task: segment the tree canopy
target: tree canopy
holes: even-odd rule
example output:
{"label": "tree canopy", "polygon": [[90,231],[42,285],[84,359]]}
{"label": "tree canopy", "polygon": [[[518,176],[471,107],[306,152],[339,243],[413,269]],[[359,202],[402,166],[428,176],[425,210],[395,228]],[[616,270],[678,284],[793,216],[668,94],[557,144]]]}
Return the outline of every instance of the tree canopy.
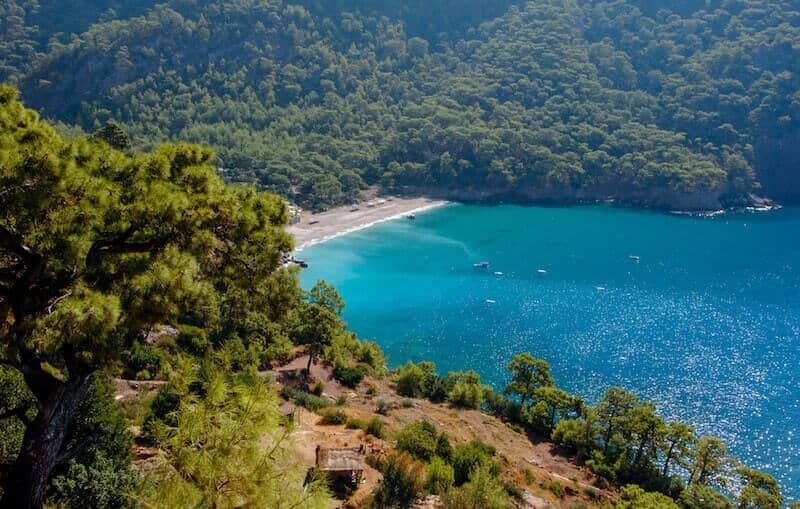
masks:
{"label": "tree canopy", "polygon": [[53,22],[70,3],[11,0],[0,46],[0,78],[16,81],[32,104],[59,120],[92,131],[112,120],[119,121],[140,148],[152,148],[162,141],[180,139],[212,145],[218,151],[214,162],[230,181],[249,182],[283,194],[304,205],[319,209],[351,201],[365,185],[378,184],[387,189],[423,191],[470,199],[509,195],[530,199],[586,199],[608,197],[660,207],[704,208],[734,203],[763,183],[771,195],[796,197],[800,103],[798,80],[800,13],[790,0],[672,0],[654,5],[640,0],[554,0],[482,2],[446,0],[408,2],[363,0],[281,2],[274,0],[136,2],[125,8],[109,0],[83,12],[95,22]]}

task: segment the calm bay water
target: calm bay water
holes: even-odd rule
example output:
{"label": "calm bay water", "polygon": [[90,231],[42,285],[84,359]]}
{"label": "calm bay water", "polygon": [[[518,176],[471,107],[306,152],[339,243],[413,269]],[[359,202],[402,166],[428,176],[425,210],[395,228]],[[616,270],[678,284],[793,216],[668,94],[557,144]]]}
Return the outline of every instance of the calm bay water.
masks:
{"label": "calm bay water", "polygon": [[[611,385],[623,386],[656,403],[663,416],[691,422],[700,432],[720,435],[740,458],[777,476],[787,496],[800,500],[800,208],[791,208],[771,213],[744,213],[705,218],[682,217],[601,206],[566,208],[453,205],[419,216],[417,221],[395,220],[306,249],[302,255],[312,265],[301,277],[306,288],[321,277],[336,285],[348,304],[344,315],[353,331],[382,345],[393,366],[409,360],[433,360],[442,372],[475,368],[489,384],[501,389],[506,381],[505,366],[513,355],[527,350],[551,363],[558,384],[594,402]],[[474,262],[490,261],[488,272],[473,268]]]}

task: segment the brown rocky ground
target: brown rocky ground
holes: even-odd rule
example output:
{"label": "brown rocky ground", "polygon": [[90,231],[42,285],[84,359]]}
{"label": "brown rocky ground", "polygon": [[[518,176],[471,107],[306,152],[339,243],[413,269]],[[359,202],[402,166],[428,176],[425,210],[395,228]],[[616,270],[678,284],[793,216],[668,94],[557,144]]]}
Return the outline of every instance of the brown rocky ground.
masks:
{"label": "brown rocky ground", "polygon": [[[335,380],[329,367],[317,363],[311,370],[312,380],[324,382],[324,394],[334,400],[342,396],[347,397],[347,405],[340,408],[349,417],[367,420],[377,416],[384,422],[388,437],[407,424],[422,419],[428,420],[450,436],[454,444],[464,443],[477,438],[495,447],[507,479],[523,488],[525,503],[520,506],[537,509],[552,508],[569,508],[577,504],[593,507],[614,496],[613,492],[596,488],[594,475],[558,452],[553,444],[515,431],[495,417],[473,410],[456,409],[444,404],[435,404],[425,400],[401,398],[394,391],[389,380],[367,379],[355,390],[344,387]],[[319,416],[301,408],[295,408],[297,428],[294,437],[299,449],[298,458],[310,467],[314,465],[316,446],[333,447],[367,445],[369,450],[388,453],[392,448],[392,441],[375,439],[358,430],[348,430],[343,426],[323,425]],[[365,481],[347,503],[345,507],[361,507],[380,480],[380,473],[369,467],[365,473]],[[306,366],[308,358],[303,356],[269,373],[277,381],[290,379],[289,373],[299,374]],[[385,416],[377,413],[377,400],[383,400],[391,405],[391,409]],[[560,484],[565,493],[563,497],[556,496],[548,487],[553,482]],[[429,507],[434,501],[423,501],[423,507]]]}

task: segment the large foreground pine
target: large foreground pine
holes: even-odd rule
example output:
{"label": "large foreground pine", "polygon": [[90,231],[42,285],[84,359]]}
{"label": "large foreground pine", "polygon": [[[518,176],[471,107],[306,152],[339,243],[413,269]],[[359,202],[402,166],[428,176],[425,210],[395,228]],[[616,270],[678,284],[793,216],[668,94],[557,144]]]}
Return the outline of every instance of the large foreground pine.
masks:
{"label": "large foreground pine", "polygon": [[0,362],[20,371],[35,398],[35,407],[10,409],[4,417],[15,415],[25,421],[26,429],[21,452],[4,481],[1,508],[41,508],[50,475],[57,464],[74,456],[82,444],[65,451],[64,438],[80,402],[84,398],[94,373],[112,364],[123,346],[139,340],[151,324],[173,320],[188,310],[213,323],[221,288],[231,285],[246,287],[249,281],[260,281],[278,267],[281,253],[290,248],[290,239],[282,230],[287,210],[276,197],[224,186],[209,163],[212,153],[207,149],[186,145],[166,146],[152,154],[129,157],[105,145],[85,140],[67,142],[18,101],[15,89],[0,85]]}

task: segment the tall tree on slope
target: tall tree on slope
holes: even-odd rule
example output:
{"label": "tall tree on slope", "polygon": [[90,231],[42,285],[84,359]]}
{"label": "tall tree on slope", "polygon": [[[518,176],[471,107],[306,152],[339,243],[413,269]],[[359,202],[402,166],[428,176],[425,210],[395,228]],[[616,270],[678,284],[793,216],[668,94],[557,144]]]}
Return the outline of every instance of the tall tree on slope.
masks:
{"label": "tall tree on slope", "polygon": [[22,449],[3,482],[2,508],[39,508],[43,504],[47,483],[55,465],[77,455],[83,442],[65,451],[65,438],[76,411],[87,392],[95,373],[112,363],[123,345],[140,340],[143,331],[155,323],[170,321],[190,310],[210,323],[218,319],[220,293],[225,287],[261,281],[279,267],[280,254],[290,248],[291,240],[282,230],[287,211],[278,198],[249,190],[226,188],[209,163],[213,154],[207,149],[186,145],[166,146],[152,154],[129,157],[104,145],[85,140],[68,143],[18,101],[15,89],[0,85],[0,362],[20,372],[35,398],[32,405],[8,410],[26,423]]}

